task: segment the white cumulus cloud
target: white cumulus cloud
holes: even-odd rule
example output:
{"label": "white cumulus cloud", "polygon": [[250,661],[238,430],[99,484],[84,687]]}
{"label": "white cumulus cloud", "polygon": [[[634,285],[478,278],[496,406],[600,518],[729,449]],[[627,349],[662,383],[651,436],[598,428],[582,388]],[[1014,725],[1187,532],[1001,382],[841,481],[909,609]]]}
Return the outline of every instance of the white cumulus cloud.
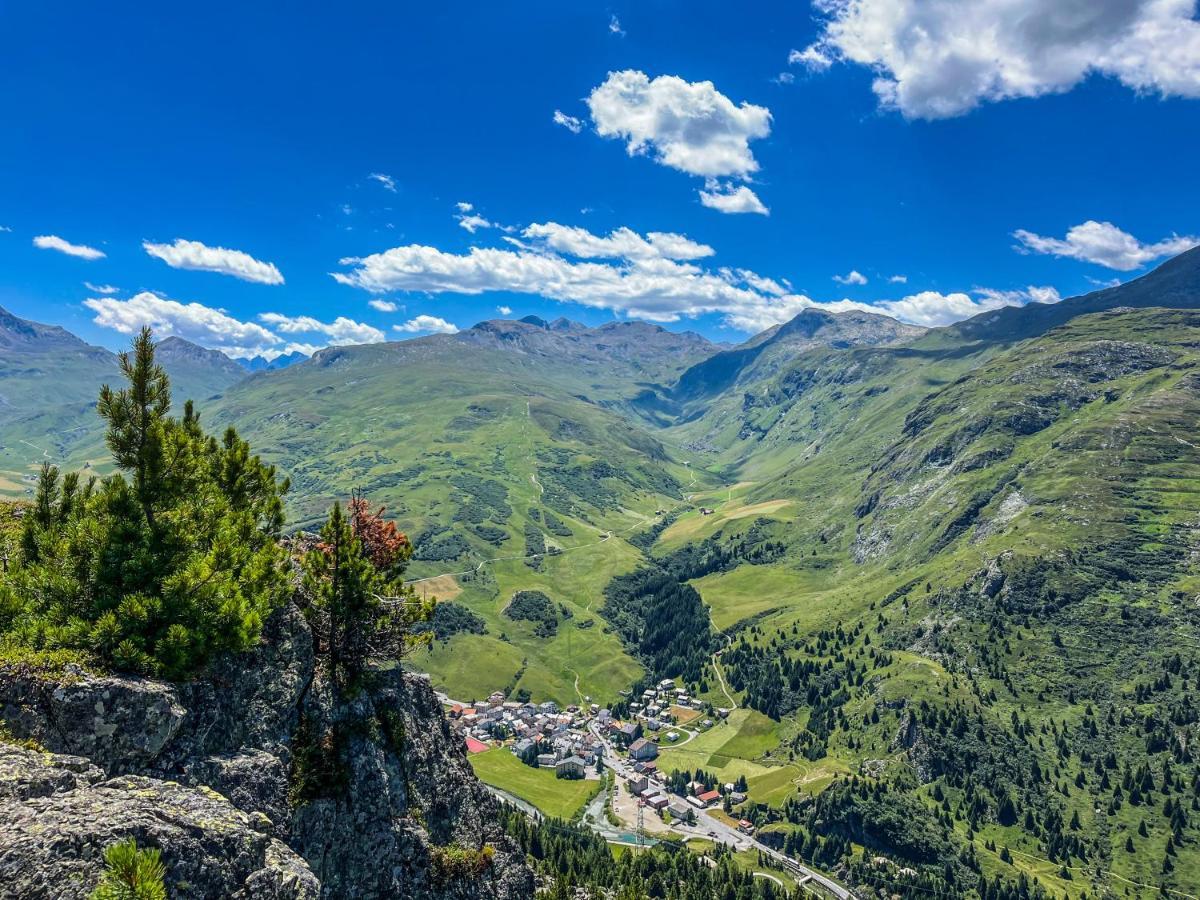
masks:
{"label": "white cumulus cloud", "polygon": [[907,283],[908,279],[906,275],[900,274],[896,274],[898,275],[893,275],[888,278],[889,283],[898,284],[903,284]]}
{"label": "white cumulus cloud", "polygon": [[847,275],[836,275],[832,277],[834,281],[844,285],[864,285],[868,283],[868,279],[856,270],[851,270]]}
{"label": "white cumulus cloud", "polygon": [[566,128],[574,134],[578,134],[582,131],[583,123],[579,118],[566,114],[560,110],[555,109],[552,117],[554,123]]}
{"label": "white cumulus cloud", "polygon": [[1053,303],[1061,299],[1055,288],[1031,286],[1023,290],[998,290],[978,288],[970,292],[956,292],[945,294],[934,291],[924,291],[895,300],[880,301],[871,305],[877,311],[881,311],[905,322],[931,327],[950,324],[984,312],[1007,306],[1023,306],[1030,302]]}
{"label": "white cumulus cloud", "polygon": [[1090,220],[1070,228],[1063,239],[1042,236],[1023,229],[1013,233],[1020,243],[1018,249],[1022,251],[1066,257],[1093,263],[1120,271],[1130,271],[1162,257],[1176,255],[1200,244],[1200,237],[1174,235],[1154,243],[1144,243],[1111,223]]}
{"label": "white cumulus cloud", "polygon": [[581,227],[567,226],[552,222],[531,224],[522,231],[523,237],[555,251],[580,258],[617,258],[640,259],[661,258],[681,260],[697,259],[713,255],[716,251],[711,247],[694,241],[678,233],[650,232],[645,237],[626,227],[618,228],[605,237],[599,236]]}
{"label": "white cumulus cloud", "polygon": [[710,81],[690,83],[676,76],[664,75],[652,79],[640,70],[610,72],[606,80],[592,91],[587,101],[596,130],[601,136],[625,140],[629,155],[651,154],[659,163],[693,175],[709,177],[748,176],[760,168],[750,148],[750,142],[770,135],[771,115],[767,108],[744,102],[738,105],[719,92]]}
{"label": "white cumulus cloud", "polygon": [[83,284],[90,292],[105,295],[111,295],[119,292],[121,288],[111,285],[104,284],[102,285],[97,285],[85,280]]}
{"label": "white cumulus cloud", "polygon": [[734,186],[728,183],[710,183],[705,190],[699,190],[701,205],[729,214],[751,213],[769,216],[769,210],[762,202],[755,192],[745,185]]}
{"label": "white cumulus cloud", "polygon": [[273,263],[263,262],[241,251],[218,247],[210,247],[198,241],[191,241],[180,238],[169,244],[162,244],[145,241],[142,246],[148,254],[165,262],[172,268],[212,272],[232,276],[246,281],[270,285],[284,284],[284,277]]}
{"label": "white cumulus cloud", "polygon": [[53,250],[68,255],[88,260],[94,260],[106,257],[104,252],[89,246],[73,244],[56,235],[40,235],[33,238],[33,245],[41,249]]}
{"label": "white cumulus cloud", "polygon": [[502,315],[505,316],[511,315],[512,311],[511,307],[505,305],[501,305],[496,307],[496,311]]}
{"label": "white cumulus cloud", "polygon": [[241,321],[222,311],[195,302],[185,303],[144,291],[127,300],[121,300],[111,297],[87,298],[83,304],[93,311],[95,324],[126,334],[134,334],[146,325],[153,329],[157,337],[176,336],[210,348],[218,349],[232,356],[253,356],[269,350],[281,342],[279,337],[268,329],[255,323]]}
{"label": "white cumulus cloud", "polygon": [[460,226],[471,234],[482,228],[489,228],[494,227],[494,223],[482,216],[476,213],[470,213],[455,216]]}
{"label": "white cumulus cloud", "polygon": [[439,317],[423,314],[415,317],[401,324],[393,325],[393,331],[408,333],[435,333],[454,334],[459,331],[458,327],[452,323]]}
{"label": "white cumulus cloud", "polygon": [[378,311],[388,313],[394,313],[400,308],[397,303],[383,299],[376,298],[369,301],[368,305],[372,308]]}
{"label": "white cumulus cloud", "polygon": [[[336,282],[376,293],[408,291],[436,294],[478,295],[490,292],[532,295],[660,322],[670,322],[706,314],[719,314],[727,326],[752,333],[789,319],[808,308],[833,312],[858,311],[882,314],[925,326],[945,324],[1005,305],[1058,301],[1055,289],[1032,287],[1019,291],[977,290],[946,294],[931,291],[869,303],[846,299],[818,301],[796,292],[786,280],[770,278],[746,269],[723,267],[710,271],[695,262],[713,249],[671,232],[642,235],[622,227],[605,236],[551,222],[525,228],[520,241],[508,237],[509,248],[473,247],[464,253],[447,252],[432,246],[414,244],[340,261],[347,270],[331,273]],[[507,316],[512,310],[503,305],[498,311]]]}
{"label": "white cumulus cloud", "polygon": [[824,20],[818,41],[802,51],[793,51],[789,60],[815,70],[827,69],[835,60],[863,65],[876,73],[873,89],[883,107],[896,109],[909,118],[938,119],[962,114],[983,103],[1068,91],[1091,74],[1107,76],[1140,93],[1200,98],[1200,29],[1194,0],[815,0]]}
{"label": "white cumulus cloud", "polygon": [[327,337],[330,343],[336,345],[375,343],[383,341],[385,337],[383,332],[372,326],[339,316],[332,322],[327,323],[310,316],[290,316],[273,312],[259,314],[258,319],[286,334],[321,334]]}

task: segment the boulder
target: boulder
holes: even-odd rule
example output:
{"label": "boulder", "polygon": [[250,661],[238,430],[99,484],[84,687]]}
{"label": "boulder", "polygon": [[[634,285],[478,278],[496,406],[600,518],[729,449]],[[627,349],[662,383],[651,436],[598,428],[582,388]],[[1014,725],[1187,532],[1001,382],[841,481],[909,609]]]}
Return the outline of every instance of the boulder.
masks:
{"label": "boulder", "polygon": [[183,900],[212,900],[252,898],[263,900],[318,900],[321,886],[304,860],[267,832],[265,820],[239,811],[217,792],[139,776],[102,779],[99,769],[75,759],[7,745],[0,746],[0,896],[27,900],[88,898],[104,872],[103,849],[131,837],[142,847],[157,847],[162,853],[169,896]]}
{"label": "boulder", "polygon": [[148,679],[93,677],[73,668],[61,676],[50,678],[39,672],[17,671],[0,673],[0,716],[13,732],[32,739],[55,752],[83,756],[109,773],[131,770],[150,765],[177,733],[186,714],[174,686]]}

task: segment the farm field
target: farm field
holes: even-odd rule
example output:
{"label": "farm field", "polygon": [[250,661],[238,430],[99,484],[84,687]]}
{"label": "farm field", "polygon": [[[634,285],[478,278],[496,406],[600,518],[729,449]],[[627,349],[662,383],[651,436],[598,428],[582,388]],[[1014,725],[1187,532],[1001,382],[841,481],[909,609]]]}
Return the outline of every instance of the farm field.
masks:
{"label": "farm field", "polygon": [[552,770],[533,768],[524,764],[506,748],[502,747],[469,756],[469,761],[476,774],[481,780],[532,804],[550,818],[572,819],[598,793],[602,785],[600,780],[578,780],[558,779]]}

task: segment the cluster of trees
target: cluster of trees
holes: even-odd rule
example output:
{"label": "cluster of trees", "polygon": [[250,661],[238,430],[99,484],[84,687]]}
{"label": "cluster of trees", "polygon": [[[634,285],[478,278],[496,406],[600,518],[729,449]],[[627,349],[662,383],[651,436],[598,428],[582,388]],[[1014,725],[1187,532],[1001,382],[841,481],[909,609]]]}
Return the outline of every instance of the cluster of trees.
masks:
{"label": "cluster of trees", "polygon": [[432,631],[434,641],[445,641],[458,633],[486,634],[487,629],[485,620],[467,607],[452,601],[442,601],[435,606],[429,621],[417,623],[414,628],[417,632]]}
{"label": "cluster of trees", "polygon": [[[683,769],[675,770],[668,775],[666,785],[671,792],[684,796],[688,795],[688,785],[694,782],[703,785],[706,791],[714,790],[720,783],[718,777],[714,773],[698,768],[693,771]],[[736,791],[745,793],[749,790],[745,775],[740,775],[732,782]]]}
{"label": "cluster of trees", "polygon": [[515,592],[504,613],[507,617],[516,621],[528,621],[536,623],[535,636],[546,638],[553,637],[557,632],[560,616],[564,619],[572,619],[572,614],[566,606],[556,603],[541,590],[523,590]]}
{"label": "cluster of trees", "polygon": [[850,691],[863,684],[871,668],[883,665],[887,657],[872,652],[866,656],[850,654],[849,649],[861,635],[861,624],[845,631],[839,624],[803,642],[795,638],[773,636],[767,641],[761,641],[761,629],[755,624],[722,657],[727,681],[734,690],[745,693],[745,704],[778,721],[802,706],[809,709],[804,730],[792,741],[808,758],[815,760],[826,755],[829,739],[836,729],[848,726],[843,708],[850,698]]}
{"label": "cluster of trees", "polygon": [[216,652],[246,649],[257,640],[265,617],[289,591],[284,553],[277,541],[284,522],[282,498],[288,487],[230,427],[220,439],[205,434],[190,401],[179,418],[170,415],[171,395],[167,374],[155,361],[153,340],[147,329],[119,359],[126,387],[102,389],[97,410],[107,423],[106,439],[118,473],[102,480],[43,466],[33,508],[25,517],[19,556],[0,585],[0,631],[6,644],[39,651],[70,650],[117,669],[177,678],[188,676]]}
{"label": "cluster of trees", "polygon": [[[157,361],[151,332],[145,328],[119,360],[125,386],[102,388],[97,409],[107,424],[106,440],[117,472],[102,480],[43,466],[33,506],[23,518],[18,551],[0,576],[0,652],[23,657],[68,653],[83,661],[111,669],[181,679],[195,674],[217,653],[244,650],[257,643],[265,618],[293,593],[289,555],[279,541],[284,523],[283,497],[289,486],[229,427],[219,439],[205,433],[191,401],[174,417],[169,379]],[[335,684],[342,687],[357,677],[373,658],[395,659],[431,635],[414,633],[433,608],[403,585],[402,575],[413,552],[409,540],[360,496],[353,497],[346,513],[336,504],[316,546],[303,560],[306,613]]]}
{"label": "cluster of trees", "polygon": [[585,896],[618,900],[643,900],[648,897],[664,900],[782,900],[793,895],[767,879],[757,879],[734,863],[728,852],[715,850],[713,863],[679,846],[660,844],[639,853],[625,853],[615,860],[604,838],[589,829],[557,820],[532,821],[520,812],[505,806],[501,813],[505,829],[527,854],[535,868],[551,885],[544,895],[552,900],[575,900],[583,890]]}
{"label": "cluster of trees", "polygon": [[679,581],[675,576],[657,568],[644,568],[629,574],[615,577],[605,588],[606,603],[600,611],[656,677],[680,677],[691,683],[699,682],[716,643],[708,612],[698,592],[690,585]]}
{"label": "cluster of trees", "polygon": [[758,565],[770,563],[782,557],[787,549],[783,542],[770,540],[768,534],[770,520],[759,519],[742,535],[729,538],[719,532],[701,542],[688,544],[662,558],[659,564],[682,582],[703,577],[707,575],[731,570],[744,563]]}

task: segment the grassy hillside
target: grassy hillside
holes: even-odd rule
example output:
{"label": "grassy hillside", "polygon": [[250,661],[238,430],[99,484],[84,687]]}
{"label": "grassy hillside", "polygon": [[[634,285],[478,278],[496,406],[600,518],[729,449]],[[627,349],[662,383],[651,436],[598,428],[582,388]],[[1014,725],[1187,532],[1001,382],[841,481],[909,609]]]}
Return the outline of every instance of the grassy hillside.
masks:
{"label": "grassy hillside", "polygon": [[[671,509],[685,505],[685,495],[712,481],[683,465],[687,458],[590,397],[612,397],[635,384],[646,366],[610,360],[607,383],[601,381],[598,361],[567,366],[557,337],[529,326],[487,330],[469,340],[442,338],[323,351],[311,361],[280,372],[265,372],[234,387],[213,405],[209,421],[232,424],[293,480],[289,504],[296,527],[315,527],[333,502],[358,488],[390,511],[417,544],[410,577],[432,596],[452,599],[483,621],[470,630],[449,635],[413,660],[451,694],[466,699],[500,688],[527,691],[538,700],[613,696],[640,675],[641,669],[597,616],[601,591],[612,576],[637,566],[641,553],[625,540]],[[539,589],[572,614],[551,634],[537,633],[535,624],[508,618],[503,613],[514,592]],[[537,343],[537,352],[510,346],[496,331]]]}
{"label": "grassy hillside", "polygon": [[919,336],[860,320],[799,320],[728,352],[636,322],[589,330],[568,322],[485,323],[463,335],[323,351],[307,363],[241,380],[201,407],[209,425],[233,424],[293,480],[291,508],[296,526],[315,526],[333,500],[359,488],[390,509],[417,544],[411,576],[418,588],[441,599],[433,646],[411,660],[454,698],[468,700],[497,689],[536,699],[615,701],[645,677],[679,676],[694,694],[732,711],[727,720],[663,753],[665,769],[699,769],[750,785],[749,816],[792,853],[903,897],[1192,896],[1200,871],[1200,533],[1200,255],[1195,250],[1135,283],[1056,305],[998,312]]}
{"label": "grassy hillside", "polygon": [[726,459],[749,483],[713,499],[715,514],[683,516],[659,537],[658,554],[726,528],[737,510],[767,504],[791,542],[784,560],[711,575],[693,582],[732,642],[720,664],[736,700],[775,721],[774,746],[721,742],[718,734],[666,755],[674,764],[749,775],[762,803],[782,808],[776,828],[818,858],[829,840],[847,839],[893,861],[858,873],[961,895],[981,877],[1037,877],[1043,886],[1074,897],[1112,887],[1131,896],[1157,896],[1161,886],[1184,892],[1200,878],[1200,832],[1195,821],[1200,771],[1191,753],[1200,721],[1196,708],[1200,655],[1195,549],[1200,484],[1198,312],[1114,310],[1078,318],[1031,341],[954,356],[870,351],[809,355],[760,391],[761,403],[713,410],[709,428],[724,416],[762,416],[762,432],[748,439],[725,425]]}

